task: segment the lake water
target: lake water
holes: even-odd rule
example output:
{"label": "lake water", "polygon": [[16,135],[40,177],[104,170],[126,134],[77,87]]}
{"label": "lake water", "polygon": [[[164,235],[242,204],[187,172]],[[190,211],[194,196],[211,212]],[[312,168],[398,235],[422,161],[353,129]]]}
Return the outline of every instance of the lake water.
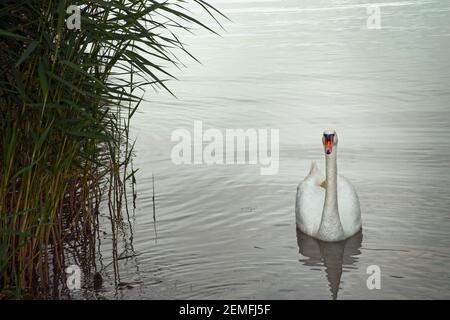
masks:
{"label": "lake water", "polygon": [[[134,120],[134,131],[137,137],[135,167],[139,168],[137,176],[137,205],[132,222],[134,249],[138,256],[120,261],[122,286],[117,290],[105,291],[106,296],[127,299],[310,299],[450,298],[450,1],[379,1],[381,29],[367,29],[366,1],[347,0],[225,1],[213,1],[233,22],[223,21],[225,31],[220,31],[221,37],[197,29],[195,36],[184,35],[183,40],[202,64],[183,59],[188,68],[171,69],[180,80],[169,83],[178,100],[163,92],[149,92]],[[311,160],[317,160],[320,168],[325,169],[321,135],[326,128],[334,128],[339,134],[338,168],[356,187],[360,198],[363,221],[363,233],[345,243],[335,244],[319,243],[296,232],[294,211],[296,187],[308,172]],[[192,131],[195,119],[202,121],[205,128],[229,129],[272,128],[280,130],[280,165],[278,174],[263,176],[256,165],[176,165],[170,160],[172,130],[183,128]],[[367,289],[367,267],[377,264],[381,271],[381,290]],[[155,178],[156,225],[153,218],[152,174]]]}

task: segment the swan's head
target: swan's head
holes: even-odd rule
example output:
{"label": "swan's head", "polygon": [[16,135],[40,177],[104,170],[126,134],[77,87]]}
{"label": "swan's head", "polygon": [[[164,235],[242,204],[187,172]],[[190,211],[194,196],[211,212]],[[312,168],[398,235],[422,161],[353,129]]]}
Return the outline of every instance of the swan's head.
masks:
{"label": "swan's head", "polygon": [[325,152],[328,155],[332,154],[338,143],[338,139],[337,134],[334,130],[325,130],[323,134],[322,140]]}

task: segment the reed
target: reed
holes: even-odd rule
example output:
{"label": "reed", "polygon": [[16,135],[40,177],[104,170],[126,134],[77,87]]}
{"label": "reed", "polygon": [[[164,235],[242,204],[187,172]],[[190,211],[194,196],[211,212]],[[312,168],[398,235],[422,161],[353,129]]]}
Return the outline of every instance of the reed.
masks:
{"label": "reed", "polygon": [[[118,227],[123,218],[123,208],[126,201],[126,186],[134,180],[134,170],[130,166],[134,146],[129,134],[130,121],[142,99],[146,87],[169,90],[165,82],[173,77],[167,70],[168,65],[179,65],[178,54],[189,54],[177,35],[180,30],[188,31],[194,26],[211,29],[195,18],[185,7],[186,1],[115,0],[79,1],[55,0],[4,0],[0,6],[0,293],[13,292],[18,299],[29,293],[34,297],[58,297],[64,285],[67,254],[76,252],[76,262],[95,270],[96,244],[95,234],[98,229],[100,204],[104,201],[109,209],[112,233],[116,236]],[[81,30],[71,30],[66,27],[67,7],[74,4],[81,9]],[[202,0],[191,0],[215,18],[222,14]]]}

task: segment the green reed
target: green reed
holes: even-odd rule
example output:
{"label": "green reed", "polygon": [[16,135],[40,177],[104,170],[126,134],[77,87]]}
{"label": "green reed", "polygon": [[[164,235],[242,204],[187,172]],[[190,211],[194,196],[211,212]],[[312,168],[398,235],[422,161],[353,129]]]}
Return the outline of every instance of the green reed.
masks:
{"label": "green reed", "polygon": [[[14,296],[21,297],[28,293],[34,296],[47,297],[64,286],[67,251],[78,252],[81,265],[95,265],[96,247],[96,233],[101,200],[106,200],[109,210],[113,239],[117,234],[118,225],[122,220],[122,208],[126,199],[126,184],[134,179],[134,171],[130,166],[134,147],[129,134],[130,121],[143,96],[144,88],[151,86],[168,90],[165,81],[174,77],[166,70],[169,65],[178,65],[178,54],[188,53],[176,34],[180,30],[188,31],[194,25],[213,31],[195,18],[183,7],[187,1],[113,0],[81,1],[53,0],[5,0],[0,6],[0,292],[14,292]],[[81,10],[81,30],[69,30],[66,25],[67,6],[77,4]],[[191,0],[214,17],[221,14],[203,0]],[[117,251],[114,256],[117,262]]]}

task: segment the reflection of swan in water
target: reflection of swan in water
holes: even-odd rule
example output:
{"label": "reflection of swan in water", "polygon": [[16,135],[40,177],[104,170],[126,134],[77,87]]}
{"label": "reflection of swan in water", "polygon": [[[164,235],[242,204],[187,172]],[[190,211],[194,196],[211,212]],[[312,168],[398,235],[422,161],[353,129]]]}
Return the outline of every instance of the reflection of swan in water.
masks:
{"label": "reflection of swan in water", "polygon": [[299,260],[305,265],[312,267],[320,267],[324,266],[326,272],[330,290],[332,294],[332,298],[336,299],[338,294],[343,268],[351,268],[358,260],[356,256],[360,254],[360,250],[363,236],[361,231],[346,240],[338,242],[325,242],[311,237],[302,232],[297,227],[297,240],[300,254],[307,258]]}

